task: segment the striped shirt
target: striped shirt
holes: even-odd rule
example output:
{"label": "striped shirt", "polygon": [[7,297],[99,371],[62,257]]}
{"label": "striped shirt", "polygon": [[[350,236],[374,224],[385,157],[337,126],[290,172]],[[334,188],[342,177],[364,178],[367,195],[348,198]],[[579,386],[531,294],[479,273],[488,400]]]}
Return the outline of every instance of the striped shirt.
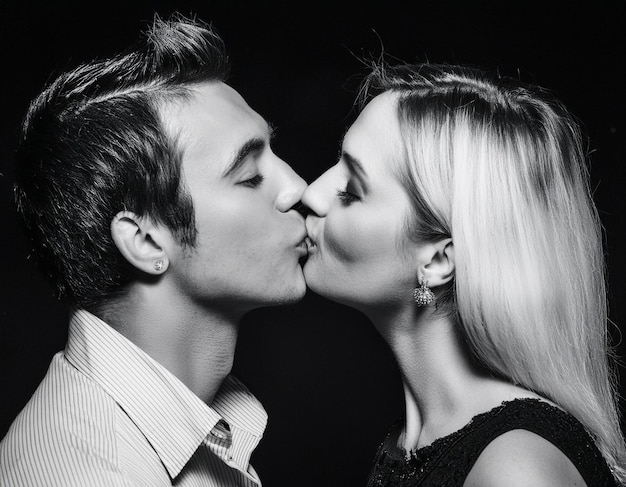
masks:
{"label": "striped shirt", "polygon": [[249,460],[265,429],[267,414],[257,399],[234,376],[227,376],[210,408],[172,374],[135,345],[98,318],[82,309],[71,317],[67,347],[55,355],[45,377],[0,444],[0,485],[4,487],[21,486],[127,486],[256,486],[261,484]]}

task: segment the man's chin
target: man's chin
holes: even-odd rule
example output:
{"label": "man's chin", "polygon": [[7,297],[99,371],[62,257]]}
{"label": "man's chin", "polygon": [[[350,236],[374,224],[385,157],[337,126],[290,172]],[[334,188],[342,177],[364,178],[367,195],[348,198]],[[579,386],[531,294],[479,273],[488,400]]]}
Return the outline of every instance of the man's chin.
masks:
{"label": "man's chin", "polygon": [[303,272],[300,272],[300,278],[298,283],[296,287],[294,287],[293,292],[291,303],[295,303],[302,300],[306,294],[307,290],[307,286],[305,281]]}
{"label": "man's chin", "polygon": [[300,271],[295,281],[286,289],[284,291],[281,296],[277,297],[276,302],[267,304],[268,306],[281,305],[285,305],[294,304],[302,300],[306,294],[307,290],[307,287],[305,282],[303,273]]}

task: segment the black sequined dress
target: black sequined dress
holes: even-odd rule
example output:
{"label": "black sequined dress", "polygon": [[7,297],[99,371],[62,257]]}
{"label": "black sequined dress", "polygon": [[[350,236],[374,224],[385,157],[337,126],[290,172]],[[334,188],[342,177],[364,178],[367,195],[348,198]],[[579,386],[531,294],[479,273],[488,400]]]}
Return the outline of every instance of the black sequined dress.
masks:
{"label": "black sequined dress", "polygon": [[459,430],[411,453],[410,458],[406,458],[405,451],[397,446],[397,438],[403,423],[399,421],[392,429],[378,451],[368,482],[367,487],[462,487],[471,469],[481,453],[490,442],[507,431],[518,429],[530,431],[546,439],[560,449],[574,464],[589,487],[616,487],[615,482],[607,464],[580,422],[567,413],[542,401],[531,399],[517,399],[503,404],[493,410],[476,416],[465,426]]}

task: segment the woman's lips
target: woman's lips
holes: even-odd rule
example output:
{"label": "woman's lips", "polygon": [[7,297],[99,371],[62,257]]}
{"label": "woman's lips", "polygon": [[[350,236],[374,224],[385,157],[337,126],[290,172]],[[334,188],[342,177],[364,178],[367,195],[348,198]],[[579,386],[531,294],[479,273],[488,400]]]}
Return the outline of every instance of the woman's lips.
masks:
{"label": "woman's lips", "polygon": [[311,216],[307,216],[305,224],[307,233],[305,240],[309,254],[317,249],[316,240],[312,237],[315,233],[314,222]]}
{"label": "woman's lips", "polygon": [[305,239],[305,241],[307,246],[308,252],[310,252],[316,248],[317,248],[317,246],[315,242],[309,237],[307,236]]}

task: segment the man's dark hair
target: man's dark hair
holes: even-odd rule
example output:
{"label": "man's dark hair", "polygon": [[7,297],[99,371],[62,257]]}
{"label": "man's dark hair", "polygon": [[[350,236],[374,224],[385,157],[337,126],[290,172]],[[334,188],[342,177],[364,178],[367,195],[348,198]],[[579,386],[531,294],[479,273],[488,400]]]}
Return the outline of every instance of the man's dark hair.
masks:
{"label": "man's dark hair", "polygon": [[225,80],[228,75],[229,63],[222,40],[210,25],[176,15],[167,20],[156,17],[153,24],[132,49],[107,59],[87,63],[61,75],[32,102],[25,117],[17,156],[15,190],[16,203],[39,266],[56,290],[69,304],[88,308],[102,304],[106,299],[121,292],[135,277],[135,272],[115,246],[110,233],[111,220],[119,211],[128,210],[168,227],[184,246],[194,246],[196,231],[193,203],[186,190],[181,172],[182,153],[173,134],[168,134],[159,114],[164,104],[189,98],[189,88],[198,83]]}

